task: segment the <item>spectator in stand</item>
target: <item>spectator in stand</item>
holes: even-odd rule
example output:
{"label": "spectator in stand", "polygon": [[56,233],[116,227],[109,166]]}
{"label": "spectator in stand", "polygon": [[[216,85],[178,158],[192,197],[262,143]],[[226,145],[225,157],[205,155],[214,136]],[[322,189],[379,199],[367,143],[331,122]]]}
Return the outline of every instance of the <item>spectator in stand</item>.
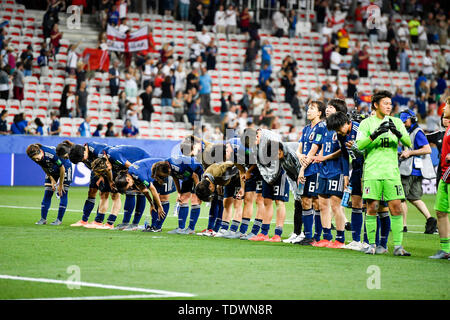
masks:
{"label": "spectator in stand", "polygon": [[290,70],[292,73],[294,78],[296,77],[297,73],[296,71],[297,67],[297,62],[289,55],[288,55],[282,60],[281,71],[280,69],[280,74],[283,78]]}
{"label": "spectator in stand", "polygon": [[24,71],[23,72],[25,77],[33,75],[32,74],[33,54],[33,49],[32,45],[28,45],[26,50],[23,51],[20,57],[21,62],[22,62],[24,67]]}
{"label": "spectator in stand", "polygon": [[415,93],[416,97],[419,97],[421,95],[420,88],[422,86],[422,82],[424,82],[426,87],[427,78],[424,75],[422,71],[419,71],[418,77],[415,82]]}
{"label": "spectator in stand", "polygon": [[250,23],[249,30],[249,42],[253,40],[254,40],[256,44],[255,46],[259,51],[260,47],[260,38],[258,30],[260,29],[260,25],[255,21],[251,21]]}
{"label": "spectator in stand", "polygon": [[90,129],[90,124],[91,118],[88,116],[86,116],[84,122],[81,123],[78,129],[77,134],[78,136],[85,137],[91,137],[92,135]]}
{"label": "spectator in stand", "polygon": [[28,120],[27,122],[24,118],[24,114],[23,113],[19,113],[14,116],[13,123],[11,126],[11,134],[28,134],[30,133],[30,129],[28,125]]}
{"label": "spectator in stand", "polygon": [[328,1],[326,0],[322,0],[319,2],[315,4],[317,4],[315,8],[316,16],[316,32],[321,33],[321,31],[324,25],[326,16],[326,13],[328,9]]}
{"label": "spectator in stand", "polygon": [[368,77],[368,69],[369,59],[370,55],[368,51],[368,46],[366,43],[362,48],[358,55],[359,61],[358,69],[359,77],[362,78]]}
{"label": "spectator in stand", "polygon": [[199,70],[197,69],[192,69],[190,73],[187,75],[186,80],[186,92],[187,92],[193,87],[195,87],[198,91],[199,85]]}
{"label": "spectator in stand", "polygon": [[439,53],[436,58],[436,73],[439,74],[444,73],[444,78],[446,72],[447,74],[448,66],[445,48],[441,48]]}
{"label": "spectator in stand", "polygon": [[249,31],[250,21],[251,18],[248,7],[244,7],[240,15],[240,22],[239,24],[241,32],[242,33],[246,35]]}
{"label": "spectator in stand", "polygon": [[327,42],[323,45],[322,50],[322,60],[323,68],[326,70],[330,69],[330,65],[331,55],[334,50],[335,50],[335,46],[331,41],[331,37],[327,37]]}
{"label": "spectator in stand", "polygon": [[397,59],[399,51],[399,48],[395,39],[394,37],[390,42],[390,46],[388,47],[388,51],[387,55],[391,71],[397,71],[398,67]]}
{"label": "spectator in stand", "polygon": [[269,77],[270,78],[266,79],[264,85],[261,86],[264,91],[266,95],[267,100],[271,102],[274,102],[275,98],[275,94],[271,84],[273,81],[273,79]]}
{"label": "spectator in stand", "polygon": [[280,9],[273,14],[272,19],[273,26],[274,30],[274,32],[273,36],[278,37],[282,37],[287,31],[289,24],[287,19],[285,15],[285,7],[280,5]]}
{"label": "spectator in stand", "polygon": [[244,93],[238,104],[242,107],[241,108],[242,112],[246,111],[248,115],[248,112],[250,108],[251,103],[251,99],[250,86],[246,86],[244,92]]}
{"label": "spectator in stand", "polygon": [[153,59],[151,57],[147,56],[144,63],[141,67],[141,75],[142,87],[144,88],[149,84],[150,84],[154,81],[154,77],[155,77],[158,70],[154,63]]}
{"label": "spectator in stand", "polygon": [[139,128],[139,110],[136,104],[135,104],[131,102],[127,104],[127,105],[126,119],[129,119],[131,122],[134,127]]}
{"label": "spectator in stand", "polygon": [[[130,1],[126,0],[118,0],[117,2],[116,0],[117,8],[118,12],[119,10],[119,19],[121,19],[127,16],[128,11],[128,7],[130,3]],[[82,0],[84,1],[86,0]]]}
{"label": "spectator in stand", "polygon": [[116,5],[117,4],[113,4],[110,9],[108,13],[108,24],[109,24],[113,26],[117,26],[119,23],[119,21],[120,15]]}
{"label": "spectator in stand", "polygon": [[363,13],[365,10],[366,9],[362,6],[361,1],[357,1],[357,4],[355,10],[354,17],[355,21],[354,30],[355,33],[362,33],[364,32],[363,19]]}
{"label": "spectator in stand", "polygon": [[98,124],[96,128],[96,129],[92,135],[94,137],[101,137],[101,131],[102,131],[104,126],[102,125],[104,124]]}
{"label": "spectator in stand", "polygon": [[438,29],[438,27],[435,19],[434,18],[434,14],[431,12],[429,12],[428,15],[426,22],[425,28],[427,33],[428,43],[429,45],[437,43]]}
{"label": "spectator in stand", "polygon": [[303,101],[301,97],[301,91],[299,90],[298,89],[296,93],[293,97],[290,103],[292,110],[293,114],[298,118],[296,119],[302,119],[303,116],[301,110],[302,109],[304,108]]}
{"label": "spectator in stand", "polygon": [[112,66],[109,70],[109,81],[110,95],[114,97],[115,96],[117,96],[120,86],[120,79],[119,64],[119,60],[115,59]]}
{"label": "spectator in stand", "polygon": [[262,88],[265,84],[267,79],[269,79],[271,75],[272,71],[272,69],[270,65],[266,62],[262,65],[262,69],[260,70],[259,79],[259,84]]}
{"label": "spectator in stand", "polygon": [[61,96],[61,100],[59,108],[59,113],[60,117],[68,117],[69,115],[69,111],[67,107],[67,99],[71,96],[73,95],[71,88],[69,84],[66,84],[63,89],[62,95]]}
{"label": "spectator in stand", "polygon": [[288,20],[289,26],[288,30],[289,38],[295,38],[296,36],[296,31],[297,19],[297,14],[295,10],[293,8],[289,13]]}
{"label": "spectator in stand", "polygon": [[210,41],[210,42],[206,47],[205,53],[206,63],[206,69],[209,70],[215,70],[216,68],[216,58],[218,51],[218,47],[216,46],[214,38],[213,37]]}
{"label": "spectator in stand", "polygon": [[161,106],[164,107],[171,107],[172,103],[173,93],[174,95],[174,90],[173,86],[171,82],[171,78],[170,76],[166,76],[161,86],[162,93],[161,94]]}
{"label": "spectator in stand", "polygon": [[75,75],[75,73],[78,61],[78,55],[76,51],[77,48],[81,42],[81,40],[76,44],[71,44],[68,49],[67,56],[66,72],[71,76]]}
{"label": "spectator in stand", "polygon": [[387,31],[386,40],[389,44],[390,43],[392,39],[396,39],[396,26],[394,21],[392,20],[394,19],[390,19],[388,22],[387,27]]}
{"label": "spectator in stand", "polygon": [[182,90],[180,91],[185,91],[186,85],[186,73],[185,73],[183,64],[179,63],[174,73],[175,79],[175,83],[174,90],[177,91]]}
{"label": "spectator in stand", "polygon": [[437,88],[436,86],[437,93],[438,95],[443,96],[447,88],[446,79],[445,80],[446,71],[442,71],[439,75],[437,81]]}
{"label": "spectator in stand", "polygon": [[120,19],[120,23],[118,29],[119,32],[123,34],[126,34],[130,29],[130,27],[128,25],[128,18],[126,17]]}
{"label": "spectator in stand", "polygon": [[351,65],[348,77],[347,97],[348,98],[353,98],[356,92],[358,91],[357,86],[359,83],[359,78],[357,73],[356,72],[354,67],[352,66]]}
{"label": "spectator in stand", "polygon": [[153,89],[151,85],[152,84],[147,84],[145,88],[145,91],[141,93],[139,97],[140,97],[141,103],[143,106],[142,112],[142,116],[143,120],[147,121],[151,121],[152,113],[154,112],[154,108],[152,102],[152,93]]}
{"label": "spectator in stand", "polygon": [[345,20],[347,16],[347,12],[345,11],[341,11],[341,7],[339,3],[336,3],[334,9],[330,12],[328,9],[327,14],[327,19],[332,22],[333,34],[333,43],[334,41],[337,33],[339,29],[341,29],[345,23]]}
{"label": "spectator in stand", "polygon": [[207,29],[205,26],[202,28],[202,32],[198,35],[197,34],[197,38],[199,42],[203,48],[207,48],[205,47],[208,46],[211,40],[211,36],[207,33]]}
{"label": "spectator in stand", "polygon": [[197,59],[197,58],[203,54],[204,48],[202,44],[200,42],[198,38],[199,37],[194,37],[193,41],[189,48],[190,48],[189,60],[191,64],[192,65]]}
{"label": "spectator in stand", "polygon": [[189,108],[187,114],[188,119],[191,124],[194,125],[194,122],[200,120],[200,111],[201,113],[200,100],[201,100],[200,96],[196,97],[197,98],[192,97],[192,101],[189,106]]}
{"label": "spectator in stand", "polygon": [[135,79],[130,72],[126,72],[125,75],[125,92],[128,100],[134,100],[137,96],[138,89],[137,84]]}
{"label": "spectator in stand", "polygon": [[184,108],[183,90],[177,90],[175,96],[172,101],[172,106],[174,109],[174,113],[175,121],[178,122],[183,122]]}
{"label": "spectator in stand", "polygon": [[271,64],[271,57],[273,52],[273,48],[272,46],[267,39],[265,41],[264,39],[263,45],[261,48],[261,66],[265,65],[266,63],[269,67]]}
{"label": "spectator in stand", "polygon": [[77,116],[80,117],[85,118],[87,114],[87,106],[88,94],[85,81],[82,81],[78,90],[75,97],[75,104],[77,112]]}
{"label": "spectator in stand", "polygon": [[8,111],[6,110],[2,110],[0,114],[0,135],[6,135],[10,134],[10,130],[8,130],[8,122],[7,124]]}
{"label": "spectator in stand", "polygon": [[220,103],[221,101],[220,115],[220,119],[223,120],[225,116],[228,111],[229,107],[228,102],[226,96],[226,92],[222,91],[221,94]]}
{"label": "spectator in stand", "polygon": [[114,131],[114,123],[112,122],[108,122],[107,125],[107,129],[105,133],[105,137],[115,137],[117,135]]}
{"label": "spectator in stand", "polygon": [[393,105],[395,103],[399,105],[400,109],[403,109],[407,107],[409,103],[409,98],[404,96],[401,87],[398,87],[394,95],[391,100]]}
{"label": "spectator in stand", "polygon": [[285,89],[285,102],[290,103],[294,97],[295,93],[295,79],[291,70],[288,70],[285,75],[281,80],[281,84]]}
{"label": "spectator in stand", "polygon": [[0,71],[0,99],[8,100],[9,94],[9,82],[10,76],[9,76],[7,71],[4,70],[7,68],[1,68]]}
{"label": "spectator in stand", "polygon": [[237,19],[238,13],[236,8],[230,3],[227,10],[225,12],[226,32],[227,37],[229,40],[229,35],[231,34],[235,34],[237,31]]}
{"label": "spectator in stand", "polygon": [[22,62],[18,62],[15,70],[13,76],[13,85],[14,85],[13,89],[14,95],[14,99],[21,101],[24,99],[24,75],[23,70],[24,70]]}
{"label": "spectator in stand", "polygon": [[415,48],[418,42],[418,27],[421,25],[419,16],[415,16],[415,17],[411,19],[408,23],[409,32],[411,41]]}
{"label": "spectator in stand", "polygon": [[37,60],[37,63],[40,68],[40,76],[48,76],[49,72],[49,61],[50,53],[47,49],[47,46],[45,42],[43,42],[41,46],[42,46],[41,50],[40,51],[40,55]]}
{"label": "spectator in stand", "polygon": [[179,6],[179,12],[180,20],[185,21],[189,20],[189,14],[190,0],[179,0],[178,4]]}
{"label": "spectator in stand", "polygon": [[201,31],[205,23],[205,18],[202,4],[200,2],[196,7],[193,15],[191,21],[195,26],[196,27],[196,31]]}
{"label": "spectator in stand", "polygon": [[408,24],[406,21],[402,21],[400,27],[397,31],[397,39],[399,43],[403,41],[404,42],[407,44],[408,43],[409,43],[410,32],[409,31]]}
{"label": "spectator in stand", "polygon": [[173,58],[174,49],[173,48],[173,43],[164,43],[164,44],[161,50],[160,51],[160,60],[162,64],[165,64],[171,58]]}
{"label": "spectator in stand", "polygon": [[15,70],[17,67],[16,62],[16,58],[14,54],[14,50],[10,47],[7,47],[6,49],[6,53],[4,57],[5,61],[4,62],[5,65],[9,65],[11,74],[14,74]]}
{"label": "spectator in stand", "polygon": [[438,22],[439,27],[438,30],[439,44],[440,46],[444,46],[447,44],[448,34],[448,29],[449,25],[447,21],[446,20],[442,20]]}
{"label": "spectator in stand", "polygon": [[423,63],[423,68],[422,70],[424,75],[428,80],[432,80],[433,76],[433,59],[431,55],[431,53],[429,49],[428,48],[425,52],[425,56],[423,58],[422,65]]}
{"label": "spectator in stand", "polygon": [[347,25],[345,25],[340,29],[338,30],[337,34],[338,46],[340,50],[339,49],[339,53],[343,56],[347,55],[349,47],[349,40],[350,40],[348,31],[347,30]]}
{"label": "spectator in stand", "polygon": [[400,53],[399,57],[400,61],[400,72],[409,72],[409,68],[410,62],[409,57],[406,51],[406,44],[405,42],[401,42],[400,45]]}
{"label": "spectator in stand", "polygon": [[210,107],[210,97],[212,86],[212,81],[211,77],[208,73],[206,68],[202,68],[202,73],[200,77],[199,78],[199,92],[201,99],[201,109],[203,114],[208,116],[213,114],[212,113]]}
{"label": "spectator in stand", "polygon": [[427,95],[426,94],[422,94],[419,99],[416,100],[417,110],[418,108],[418,114],[422,117],[420,118],[425,119],[427,114],[427,103],[426,99]]}
{"label": "spectator in stand", "polygon": [[42,24],[43,34],[45,40],[50,37],[50,34],[55,23],[57,23],[58,17],[57,18],[57,13],[49,8],[44,15],[43,18]]}
{"label": "spectator in stand", "polygon": [[85,64],[82,62],[84,61],[78,61],[77,66],[76,72],[75,72],[77,83],[76,90],[78,90],[80,86],[81,82],[82,82],[86,81],[86,77],[87,73],[85,69]]}
{"label": "spectator in stand", "polygon": [[221,4],[220,4],[219,8],[215,13],[214,22],[215,32],[225,34],[226,32],[226,18],[225,20],[226,15],[224,10],[224,6]]}
{"label": "spectator in stand", "polygon": [[337,45],[334,50],[331,54],[330,61],[330,65],[331,75],[335,77],[335,81],[336,79],[337,81],[340,68],[340,65],[342,61],[342,57],[340,53],[340,49]]}
{"label": "spectator in stand", "polygon": [[122,131],[122,136],[128,138],[135,138],[138,136],[139,132],[138,128],[132,125],[132,123],[130,119],[126,119],[125,124]]}
{"label": "spectator in stand", "polygon": [[60,41],[63,35],[63,33],[59,31],[59,27],[58,24],[54,24],[54,25],[50,34],[51,41],[50,42],[51,46],[51,50],[54,56],[59,53],[60,45]]}
{"label": "spectator in stand", "polygon": [[50,118],[51,122],[50,126],[48,129],[48,135],[53,136],[59,136],[59,135],[61,131],[60,123],[58,119],[57,114],[54,110],[50,114]]}
{"label": "spectator in stand", "polygon": [[242,135],[244,131],[244,130],[247,126],[247,124],[249,120],[248,116],[248,112],[246,111],[242,111],[239,116],[238,119],[238,125],[237,130],[239,135]]}
{"label": "spectator in stand", "polygon": [[246,50],[245,54],[244,63],[244,69],[242,70],[247,71],[254,72],[256,68],[256,59],[258,54],[258,50],[256,47],[256,41],[252,39],[249,43],[249,45]]}

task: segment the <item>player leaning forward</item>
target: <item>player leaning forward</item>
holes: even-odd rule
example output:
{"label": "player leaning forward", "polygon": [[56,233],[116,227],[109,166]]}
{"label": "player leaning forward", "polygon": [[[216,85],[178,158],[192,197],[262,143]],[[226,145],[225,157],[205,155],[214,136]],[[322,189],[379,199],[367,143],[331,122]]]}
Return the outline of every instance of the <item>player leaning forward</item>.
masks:
{"label": "player leaning forward", "polygon": [[388,204],[391,214],[391,226],[394,244],[394,255],[403,256],[410,256],[411,254],[402,248],[403,232],[402,209],[401,200],[405,198],[398,165],[397,147],[399,143],[407,147],[411,146],[410,136],[400,119],[389,116],[392,110],[391,93],[387,91],[379,91],[372,96],[372,108],[376,114],[362,121],[359,127],[356,143],[358,148],[366,153],[364,165],[363,188],[363,198],[367,203],[366,229],[370,246],[365,253],[375,254],[376,247],[375,240],[378,208],[380,200],[385,200]]}

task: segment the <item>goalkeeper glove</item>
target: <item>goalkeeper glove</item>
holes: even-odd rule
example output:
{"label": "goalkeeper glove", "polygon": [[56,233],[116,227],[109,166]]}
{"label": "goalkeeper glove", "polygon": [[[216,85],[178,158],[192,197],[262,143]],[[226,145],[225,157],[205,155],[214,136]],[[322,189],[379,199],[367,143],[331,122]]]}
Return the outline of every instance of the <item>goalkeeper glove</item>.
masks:
{"label": "goalkeeper glove", "polygon": [[389,123],[387,122],[382,122],[379,127],[370,135],[370,139],[373,141],[379,136],[389,131]]}
{"label": "goalkeeper glove", "polygon": [[401,132],[397,129],[397,128],[392,120],[393,119],[389,119],[389,129],[399,140],[402,136]]}

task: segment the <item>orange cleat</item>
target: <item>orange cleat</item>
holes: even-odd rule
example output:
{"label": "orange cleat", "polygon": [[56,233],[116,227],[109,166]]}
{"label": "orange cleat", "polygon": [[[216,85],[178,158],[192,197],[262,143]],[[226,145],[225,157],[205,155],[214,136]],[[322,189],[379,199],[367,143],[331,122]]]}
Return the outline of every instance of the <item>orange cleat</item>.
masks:
{"label": "orange cleat", "polygon": [[275,235],[271,238],[263,241],[272,242],[281,242],[281,237],[277,235]]}
{"label": "orange cleat", "polygon": [[98,222],[94,221],[94,222],[89,223],[83,226],[86,228],[92,229],[96,229],[98,227],[104,225],[100,222]]}
{"label": "orange cleat", "polygon": [[75,223],[70,225],[72,227],[86,226],[89,223],[86,221],[81,220]]}
{"label": "orange cleat", "polygon": [[268,235],[264,235],[261,233],[259,233],[259,234],[249,239],[251,241],[264,241],[269,240],[269,236]]}
{"label": "orange cleat", "polygon": [[112,224],[106,223],[102,225],[97,227],[96,229],[107,230],[109,230],[114,229],[114,225]]}
{"label": "orange cleat", "polygon": [[335,242],[330,242],[330,244],[326,247],[328,248],[341,249],[343,248],[345,244],[339,241],[333,241]]}
{"label": "orange cleat", "polygon": [[321,240],[313,243],[312,246],[317,247],[328,247],[332,242],[328,240],[324,239]]}

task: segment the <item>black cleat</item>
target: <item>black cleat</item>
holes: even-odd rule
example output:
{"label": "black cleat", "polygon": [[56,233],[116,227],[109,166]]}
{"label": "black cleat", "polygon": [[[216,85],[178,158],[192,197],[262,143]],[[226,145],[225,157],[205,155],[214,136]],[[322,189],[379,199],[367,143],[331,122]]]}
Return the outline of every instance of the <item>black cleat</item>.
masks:
{"label": "black cleat", "polygon": [[296,242],[295,244],[307,246],[310,246],[316,241],[312,238],[305,238],[299,242]]}
{"label": "black cleat", "polygon": [[438,230],[436,230],[437,222],[436,218],[432,217],[431,217],[427,219],[425,227],[425,234],[432,234]]}
{"label": "black cleat", "polygon": [[406,232],[404,233],[408,232],[407,226],[404,226],[403,228],[403,232]]}
{"label": "black cleat", "polygon": [[345,225],[345,230],[348,231],[352,231],[351,227],[351,223],[349,222],[348,221]]}
{"label": "black cleat", "polygon": [[146,226],[148,227],[141,231],[144,232],[154,232],[153,229],[154,231],[154,227],[152,226]]}

